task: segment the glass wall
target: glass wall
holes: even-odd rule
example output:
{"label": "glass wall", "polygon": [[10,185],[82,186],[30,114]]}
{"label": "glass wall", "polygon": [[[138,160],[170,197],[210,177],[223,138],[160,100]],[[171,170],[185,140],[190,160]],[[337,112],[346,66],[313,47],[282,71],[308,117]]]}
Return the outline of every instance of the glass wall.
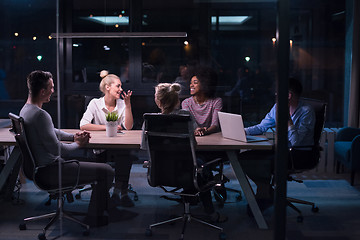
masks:
{"label": "glass wall", "polygon": [[[55,3],[51,1],[18,1],[2,0],[0,4],[0,54],[1,58],[0,63],[0,118],[6,118],[10,111],[18,113],[25,102],[27,97],[26,75],[36,69],[43,69],[51,72],[56,75],[56,41],[49,39],[50,34],[56,30],[56,21],[55,17],[56,9]],[[48,105],[44,108],[51,109]],[[56,111],[56,103],[55,108],[54,114]]]}
{"label": "glass wall", "polygon": [[[50,103],[43,105],[44,109],[50,113],[56,127],[57,123],[57,101],[61,103],[61,128],[79,128],[79,123],[86,106],[84,96],[99,96],[100,70],[106,70],[120,76],[124,90],[133,90],[132,105],[134,120],[134,129],[141,129],[143,112],[158,112],[154,99],[154,86],[160,82],[180,82],[184,87],[181,98],[188,97],[189,75],[197,65],[208,65],[217,71],[218,77],[217,95],[223,98],[223,111],[242,114],[246,126],[259,122],[271,108],[275,100],[274,96],[277,76],[277,41],[276,36],[277,2],[273,0],[234,0],[230,1],[210,0],[170,0],[166,1],[156,0],[149,1],[143,0],[60,0],[60,33],[91,33],[78,38],[64,38],[59,40],[60,58],[60,87],[57,83],[56,40],[48,36],[56,32],[56,2],[47,0],[25,1],[0,0],[0,118],[6,118],[9,112],[19,113],[27,98],[26,76],[32,71],[39,69],[53,72],[55,88],[61,88],[60,95],[53,94]],[[290,75],[301,80],[304,88],[303,96],[325,100],[328,104],[326,127],[344,126],[343,119],[345,52],[345,1],[333,0],[292,0],[290,6]],[[150,33],[143,38],[121,37],[121,34],[129,32]],[[171,37],[168,33],[181,33],[186,32],[187,37]],[[119,34],[109,38],[109,33]]]}
{"label": "glass wall", "polygon": [[[60,72],[62,93],[62,123],[64,127],[77,128],[79,120],[85,108],[83,100],[85,95],[99,96],[98,85],[100,80],[99,72],[104,69],[120,76],[125,88],[133,90],[133,108],[137,129],[141,126],[143,112],[157,111],[152,98],[154,85],[159,82],[171,82],[178,81],[184,85],[184,98],[188,92],[188,75],[190,70],[198,64],[212,66],[219,75],[218,94],[224,101],[224,111],[243,114],[247,125],[260,121],[273,104],[276,78],[276,20],[277,14],[276,1],[230,1],[226,3],[214,0],[158,1],[127,0],[119,1],[112,0],[100,1],[74,1],[62,0],[60,4],[60,31],[67,33],[94,33],[97,37],[69,38],[60,40]],[[290,24],[290,75],[299,78],[304,86],[304,96],[321,98],[329,103],[327,125],[336,127],[342,125],[344,73],[345,23],[345,2],[332,0],[322,1],[291,1]],[[4,0],[1,4],[1,42],[0,49],[4,60],[0,62],[1,79],[1,101],[14,101],[14,109],[17,102],[25,101],[26,95],[25,77],[33,69],[42,69],[50,71],[56,75],[56,39],[49,39],[49,34],[56,32],[55,3],[44,1],[17,2]],[[120,33],[129,31],[150,33],[177,32],[186,32],[188,37],[151,37],[137,38],[103,37],[108,33]],[[6,108],[0,117],[7,117]]]}

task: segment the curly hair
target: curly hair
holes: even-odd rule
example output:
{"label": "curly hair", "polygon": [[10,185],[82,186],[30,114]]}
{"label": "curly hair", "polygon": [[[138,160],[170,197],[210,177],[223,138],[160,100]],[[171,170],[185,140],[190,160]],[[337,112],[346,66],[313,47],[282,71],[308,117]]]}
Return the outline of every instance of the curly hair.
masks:
{"label": "curly hair", "polygon": [[199,80],[200,84],[200,91],[208,98],[214,98],[215,96],[218,77],[215,71],[212,69],[208,67],[202,66],[198,66],[193,72],[191,76],[192,79],[194,76]]}
{"label": "curly hair", "polygon": [[176,83],[171,83],[173,84],[167,83],[159,83],[155,88],[155,98],[157,102],[158,100],[159,106],[159,107],[162,111],[162,113],[168,114],[174,111],[174,110],[179,103],[179,92],[181,91],[181,87],[180,84]]}

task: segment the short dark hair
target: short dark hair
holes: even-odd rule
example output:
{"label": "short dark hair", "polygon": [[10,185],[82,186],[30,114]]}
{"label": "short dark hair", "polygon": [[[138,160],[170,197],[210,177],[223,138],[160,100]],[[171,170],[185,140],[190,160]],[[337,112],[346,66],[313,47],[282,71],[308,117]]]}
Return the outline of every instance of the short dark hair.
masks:
{"label": "short dark hair", "polygon": [[201,90],[207,98],[214,98],[215,96],[218,77],[215,71],[212,69],[208,67],[202,66],[198,66],[193,73],[191,78],[195,76],[199,81],[201,85]]}
{"label": "short dark hair", "polygon": [[290,78],[289,79],[289,85],[288,87],[289,91],[290,91],[297,95],[298,97],[301,96],[303,89],[301,82],[297,79],[292,77]]}
{"label": "short dark hair", "polygon": [[48,85],[48,81],[53,77],[51,73],[39,70],[38,70],[31,72],[27,77],[27,85],[32,98],[36,98],[38,95],[41,89],[46,89]]}

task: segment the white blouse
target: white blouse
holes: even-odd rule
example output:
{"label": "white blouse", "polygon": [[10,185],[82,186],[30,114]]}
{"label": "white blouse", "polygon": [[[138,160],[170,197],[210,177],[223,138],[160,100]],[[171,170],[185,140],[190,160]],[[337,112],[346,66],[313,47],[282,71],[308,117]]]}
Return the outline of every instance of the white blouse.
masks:
{"label": "white blouse", "polygon": [[[80,122],[80,127],[87,124],[91,123],[101,125],[105,125],[106,123],[106,116],[110,111],[106,108],[105,103],[104,97],[100,97],[102,98],[96,98],[92,99],[88,105],[86,110]],[[117,113],[119,115],[119,119],[118,121],[125,130],[126,128],[124,123],[125,121],[125,104],[124,100],[120,99],[117,99],[115,109],[112,111]]]}

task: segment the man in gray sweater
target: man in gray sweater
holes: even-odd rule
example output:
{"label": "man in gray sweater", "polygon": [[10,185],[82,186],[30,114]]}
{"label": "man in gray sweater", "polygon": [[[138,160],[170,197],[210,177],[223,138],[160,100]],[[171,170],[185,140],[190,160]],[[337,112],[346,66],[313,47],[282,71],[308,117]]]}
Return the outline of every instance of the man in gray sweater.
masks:
{"label": "man in gray sweater", "polygon": [[[85,146],[88,142],[90,137],[90,133],[85,131],[74,134],[70,134],[54,128],[51,116],[42,107],[43,103],[49,102],[51,95],[54,91],[54,85],[51,73],[42,71],[32,71],[27,78],[27,84],[29,91],[27,102],[20,111],[20,116],[24,119],[25,129],[29,144],[31,150],[38,166],[47,166],[46,174],[40,177],[40,181],[45,181],[49,184],[56,186],[59,184],[58,171],[59,164],[52,164],[55,162],[61,162],[65,161],[62,156],[69,156],[73,151]],[[93,183],[93,189],[85,222],[91,226],[101,226],[108,224],[108,219],[106,212],[108,209],[108,192],[112,183],[114,175],[114,171],[108,164],[89,162],[80,162],[80,169],[79,184],[84,184]],[[75,163],[63,164],[61,177],[63,184],[72,183],[77,177],[78,165]],[[74,143],[64,143],[60,140],[69,140]]]}

